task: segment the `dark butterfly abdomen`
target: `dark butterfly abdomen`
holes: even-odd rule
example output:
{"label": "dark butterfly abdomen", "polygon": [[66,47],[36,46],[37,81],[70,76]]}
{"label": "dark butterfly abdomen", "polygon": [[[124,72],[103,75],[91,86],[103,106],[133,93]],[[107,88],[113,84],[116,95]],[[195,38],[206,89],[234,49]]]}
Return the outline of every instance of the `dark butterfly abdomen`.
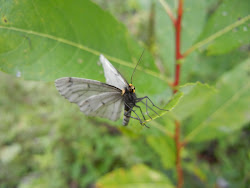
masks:
{"label": "dark butterfly abdomen", "polygon": [[124,126],[128,125],[130,119],[131,113],[132,112],[128,110],[131,109],[129,107],[125,105],[124,107],[124,111],[123,124]]}
{"label": "dark butterfly abdomen", "polygon": [[[128,125],[130,118],[131,112],[130,112],[126,115],[128,116],[124,115],[123,120],[123,124],[124,126]],[[125,110],[125,112],[126,112],[126,111]]]}
{"label": "dark butterfly abdomen", "polygon": [[131,93],[127,91],[129,90],[126,90],[124,96],[124,111],[123,124],[124,126],[128,125],[131,115],[131,112],[133,108],[135,105],[136,97],[135,93]]}

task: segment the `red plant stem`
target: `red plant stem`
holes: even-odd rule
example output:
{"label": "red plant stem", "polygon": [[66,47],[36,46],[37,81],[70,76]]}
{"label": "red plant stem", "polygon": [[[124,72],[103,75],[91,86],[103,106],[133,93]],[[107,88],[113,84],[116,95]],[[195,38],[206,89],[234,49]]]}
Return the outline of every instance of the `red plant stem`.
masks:
{"label": "red plant stem", "polygon": [[180,74],[181,65],[177,63],[175,69],[176,69],[175,72],[175,80],[173,84],[173,88],[174,88],[173,92],[175,93],[179,90],[176,88],[179,84]]}
{"label": "red plant stem", "polygon": [[[176,93],[178,90],[179,82],[180,78],[180,74],[181,66],[180,61],[183,57],[181,53],[181,25],[183,10],[183,0],[179,0],[178,8],[177,13],[177,18],[174,23],[175,29],[175,38],[176,44],[175,49],[176,47],[175,70],[175,80],[173,84],[173,88],[174,88],[173,92]],[[181,141],[180,134],[181,136],[181,126],[179,121],[175,121],[175,134],[174,138],[176,146],[176,162],[177,182],[177,188],[182,188],[184,181],[183,176],[183,172],[181,164],[181,152],[182,148],[184,145]]]}
{"label": "red plant stem", "polygon": [[175,88],[179,85],[180,75],[181,64],[180,64],[179,60],[183,58],[183,57],[180,50],[181,48],[181,25],[183,9],[183,0],[179,0],[178,10],[177,15],[177,19],[176,19],[174,24],[175,28],[175,33],[176,47],[175,45],[176,51],[176,55],[175,76],[175,80],[173,84],[174,89],[174,93],[175,93],[179,90]]}
{"label": "red plant stem", "polygon": [[177,188],[181,188],[183,185],[184,180],[183,179],[183,173],[181,165],[181,150],[183,145],[180,141],[180,122],[176,121],[175,122],[175,135],[174,139],[176,144],[176,168],[178,179],[177,184]]}

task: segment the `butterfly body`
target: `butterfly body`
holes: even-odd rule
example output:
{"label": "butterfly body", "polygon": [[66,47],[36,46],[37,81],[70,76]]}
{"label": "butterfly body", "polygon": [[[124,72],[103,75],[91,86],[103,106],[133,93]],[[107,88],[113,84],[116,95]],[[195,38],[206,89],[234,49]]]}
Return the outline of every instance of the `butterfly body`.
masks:
{"label": "butterfly body", "polygon": [[136,107],[136,104],[137,98],[135,92],[135,87],[131,84],[129,84],[128,87],[125,88],[122,93],[125,93],[123,94],[124,100],[124,110],[123,125],[128,125],[131,115],[131,112],[134,107],[135,105]]}

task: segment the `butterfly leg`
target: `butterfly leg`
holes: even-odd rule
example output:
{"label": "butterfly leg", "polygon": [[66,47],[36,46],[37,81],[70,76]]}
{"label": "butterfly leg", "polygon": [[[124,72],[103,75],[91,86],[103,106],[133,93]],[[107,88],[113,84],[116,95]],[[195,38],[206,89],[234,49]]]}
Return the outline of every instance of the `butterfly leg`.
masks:
{"label": "butterfly leg", "polygon": [[146,98],[146,103],[141,100],[145,99],[145,98],[139,98],[138,102],[143,102],[141,103],[145,104],[146,108],[146,112],[148,116],[152,119],[148,112],[148,108],[158,115],[159,117],[160,115],[158,113],[149,106],[147,104],[147,98]]}
{"label": "butterfly leg", "polygon": [[138,118],[131,116],[127,116],[129,117],[137,120],[141,122],[140,123],[143,127],[143,125],[148,128],[151,128],[149,127],[144,123],[142,122],[140,118]]}
{"label": "butterfly leg", "polygon": [[140,121],[140,124],[144,123],[139,119],[139,118],[131,116],[131,115],[126,116],[137,120]]}
{"label": "butterfly leg", "polygon": [[139,102],[144,99],[148,99],[154,107],[158,108],[160,110],[166,111],[170,111],[168,110],[159,108],[160,107],[156,106],[148,96],[144,96],[146,97],[138,98],[139,100]]}
{"label": "butterfly leg", "polygon": [[146,104],[142,101],[140,101],[146,105],[146,110],[147,114],[151,119],[152,121],[152,119],[148,112],[148,107],[159,116],[159,114],[157,112],[147,105],[147,98],[146,100]]}
{"label": "butterfly leg", "polygon": [[[130,117],[139,121],[141,123],[139,124],[143,124],[143,123],[138,115],[133,109],[134,108],[131,108],[128,104],[124,103],[129,109],[128,111],[124,113],[125,116]],[[129,115],[131,111],[135,113],[134,114],[138,117],[132,117],[134,116]]]}
{"label": "butterfly leg", "polygon": [[[144,115],[142,111],[140,106],[136,105],[134,106],[138,108],[139,108],[142,115],[144,119],[145,120],[146,120]],[[152,118],[151,117],[151,119],[152,119]]]}
{"label": "butterfly leg", "polygon": [[170,111],[165,109],[160,108],[154,104],[150,98],[146,96],[145,96],[151,103],[152,105],[160,110],[165,111]]}
{"label": "butterfly leg", "polygon": [[143,125],[148,128],[151,128],[149,127],[144,123],[146,122],[142,122],[140,118],[138,118],[131,116],[127,116],[129,117],[137,120],[141,122],[140,123],[143,127]]}

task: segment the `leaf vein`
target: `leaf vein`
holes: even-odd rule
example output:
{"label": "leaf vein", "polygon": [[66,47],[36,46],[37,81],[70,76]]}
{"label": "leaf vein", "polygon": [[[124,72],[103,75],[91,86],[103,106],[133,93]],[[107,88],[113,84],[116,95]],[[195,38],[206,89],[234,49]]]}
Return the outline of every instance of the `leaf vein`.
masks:
{"label": "leaf vein", "polygon": [[241,95],[244,92],[248,89],[250,88],[250,84],[246,84],[248,85],[244,85],[247,87],[243,87],[239,90],[235,94],[228,98],[226,102],[221,105],[212,113],[197,126],[196,127],[193,131],[188,134],[185,139],[185,142],[187,142],[191,139],[196,135],[197,135],[202,128],[204,128],[204,126],[201,126],[205,123],[210,119],[215,116],[215,115],[219,113],[227,107],[233,102],[237,100]]}
{"label": "leaf vein", "polygon": [[240,20],[237,21],[229,25],[221,30],[220,30],[214,34],[203,40],[195,44],[184,53],[183,56],[187,56],[188,55],[192,52],[208,43],[212,42],[212,41],[226,33],[239,26],[243,24],[249,20],[250,19],[250,15],[249,15],[245,17]]}
{"label": "leaf vein", "polygon": [[[0,24],[0,29],[4,29],[14,31],[20,32],[24,33],[41,37],[57,41],[71,46],[75,47],[93,54],[97,56],[98,56],[102,53],[98,51],[88,47],[84,45],[79,44],[65,39],[47,34],[43,33],[41,33],[31,30],[27,30],[19,28],[13,27],[8,27],[1,25]],[[169,79],[163,75],[156,72],[149,70],[151,69],[146,69],[140,66],[138,66],[137,69],[157,78],[158,78],[168,84],[171,82],[167,80]],[[119,59],[112,56],[106,55],[108,54],[103,54],[106,58],[116,63],[127,67],[134,68],[134,64],[130,63],[130,62]]]}

